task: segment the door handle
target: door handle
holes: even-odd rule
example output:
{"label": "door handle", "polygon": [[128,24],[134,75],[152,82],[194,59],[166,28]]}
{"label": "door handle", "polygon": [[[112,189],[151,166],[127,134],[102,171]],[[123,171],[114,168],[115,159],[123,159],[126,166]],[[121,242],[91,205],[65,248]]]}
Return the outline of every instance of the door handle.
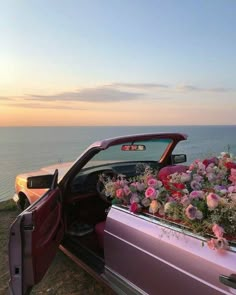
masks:
{"label": "door handle", "polygon": [[229,275],[231,276],[220,275],[219,278],[220,282],[227,286],[231,288],[236,289],[236,275],[234,274]]}

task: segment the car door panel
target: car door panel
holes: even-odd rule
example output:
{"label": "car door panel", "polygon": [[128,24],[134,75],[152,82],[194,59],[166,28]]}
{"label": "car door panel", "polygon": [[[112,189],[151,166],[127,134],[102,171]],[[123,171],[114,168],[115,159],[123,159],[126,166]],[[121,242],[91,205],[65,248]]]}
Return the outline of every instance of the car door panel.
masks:
{"label": "car door panel", "polygon": [[180,232],[179,233],[144,219],[126,210],[121,210],[113,207],[110,211],[107,219],[105,233],[105,262],[107,269],[121,276],[149,294],[156,294],[160,295],[176,293],[174,294],[204,294],[208,295],[231,294],[229,288],[219,281],[220,274],[229,275],[235,273],[236,267],[236,254],[228,250],[223,254],[210,250],[206,245],[202,248],[201,241]]}
{"label": "car door panel", "polygon": [[27,294],[27,290],[32,286],[40,281],[46,272],[54,257],[64,234],[64,228],[62,220],[62,207],[60,193],[60,191],[57,187],[57,189],[50,191],[42,198],[19,215],[12,226],[10,231],[9,250],[10,269],[11,275],[10,287],[13,294]]}

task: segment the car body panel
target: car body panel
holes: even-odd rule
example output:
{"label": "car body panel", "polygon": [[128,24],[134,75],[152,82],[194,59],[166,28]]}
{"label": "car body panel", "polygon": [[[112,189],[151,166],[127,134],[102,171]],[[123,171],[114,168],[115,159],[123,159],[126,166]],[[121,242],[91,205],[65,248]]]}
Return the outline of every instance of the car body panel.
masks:
{"label": "car body panel", "polygon": [[57,251],[64,234],[64,228],[62,218],[62,212],[61,195],[59,189],[54,189],[56,190],[49,191],[44,198],[39,200],[33,204],[27,209],[19,215],[11,227],[10,231],[9,248],[9,259],[11,280],[10,283],[10,287],[12,294],[26,294],[27,290],[40,281],[51,263]]}
{"label": "car body panel", "polygon": [[114,138],[107,139],[100,141],[98,141],[89,146],[87,150],[88,150],[94,147],[98,147],[102,149],[106,149],[110,146],[128,142],[129,141],[131,142],[135,140],[143,140],[153,138],[153,139],[164,138],[171,138],[174,142],[175,144],[180,141],[182,140],[186,140],[188,136],[188,135],[180,133],[148,133],[146,134],[138,134],[123,136],[118,137]]}
{"label": "car body panel", "polygon": [[[219,275],[224,274],[228,276],[236,273],[236,252],[228,251],[220,254],[216,251],[211,250],[206,246],[201,246],[204,240],[182,231],[178,231],[173,227],[165,226],[151,217],[145,217],[141,215],[134,214],[117,206],[113,206],[109,213],[106,221],[105,236],[105,254],[106,268],[110,271],[118,274],[142,290],[150,294],[158,294],[162,295],[175,293],[178,294],[210,294],[214,295],[223,294],[231,294],[230,289],[219,281]],[[162,283],[159,287],[157,284],[157,280]],[[169,279],[171,276],[171,285]]]}
{"label": "car body panel", "polygon": [[132,142],[141,140],[156,139],[171,139],[172,141],[167,147],[165,151],[162,155],[160,159],[155,160],[163,166],[171,164],[171,156],[174,149],[179,142],[187,139],[188,136],[186,134],[176,133],[151,133],[149,134],[138,134],[134,135],[124,136],[108,139],[102,141],[98,141],[90,145],[77,159],[61,180],[60,183],[63,186],[67,184],[69,178],[71,178],[80,170],[100,151],[107,149],[113,145],[116,145],[124,143],[128,141],[132,143]]}
{"label": "car body panel", "polygon": [[[33,176],[50,174],[54,173],[55,169],[58,169],[59,173],[59,179],[63,179],[66,174],[66,179],[68,179],[68,172],[70,176],[74,169],[68,169],[75,167],[78,169],[83,167],[84,161],[87,163],[86,159],[91,155],[91,156],[99,150],[104,150],[113,145],[125,142],[128,140],[132,141],[135,140],[143,140],[149,138],[171,138],[173,141],[165,152],[159,162],[165,164],[165,161],[169,160],[169,156],[178,142],[187,139],[187,135],[178,133],[152,133],[148,134],[141,134],[119,137],[96,142],[92,144],[79,156],[75,162],[60,163],[41,168],[40,170],[21,174],[17,175],[15,182],[15,194],[12,199],[17,203],[21,194],[28,198],[30,205],[34,202],[44,194],[48,189],[27,189],[27,178]],[[99,162],[93,164],[95,165],[102,164],[102,160]],[[86,166],[91,167],[91,164]]]}
{"label": "car body panel", "polygon": [[29,177],[41,175],[54,174],[55,170],[58,169],[59,173],[59,178],[61,179],[65,174],[74,162],[67,162],[65,163],[60,163],[41,168],[39,170],[26,173],[23,173],[16,176],[15,183],[15,193],[13,197],[13,199],[16,203],[18,202],[21,195],[24,195],[28,200],[30,204],[31,204],[41,197],[47,190],[48,189],[28,189],[27,186],[27,178]]}
{"label": "car body panel", "polygon": [[[105,272],[98,274],[119,294],[153,294],[164,295],[169,294],[196,295],[201,293],[205,295],[235,294],[236,289],[231,289],[219,281],[219,275],[231,276],[236,274],[236,249],[231,249],[220,254],[201,245],[205,240],[184,230],[178,230],[172,226],[161,223],[154,216],[142,214],[133,214],[126,208],[114,205],[113,204],[106,218],[104,241],[104,260],[103,267]],[[80,192],[81,196],[76,195],[77,191],[71,191],[71,185],[77,176],[86,178],[86,173],[100,172],[110,166],[110,161],[106,166],[104,161],[96,162],[96,155],[114,145],[150,139],[171,139],[164,152],[156,162],[159,168],[172,164],[172,153],[177,143],[187,139],[187,135],[172,133],[156,133],[127,136],[100,141],[93,144],[85,150],[68,170],[66,168],[60,176],[60,180],[57,189],[45,191],[43,196],[28,208],[17,218],[12,227],[10,233],[9,251],[11,280],[10,287],[13,294],[22,295],[35,284],[41,280],[52,260],[64,234],[64,223],[66,219],[65,208],[76,203],[78,199],[88,198],[90,194],[95,198],[97,192]],[[88,266],[83,263],[79,263],[79,259],[67,248],[63,240],[63,251],[73,260],[88,270]],[[23,174],[21,185],[26,189],[27,177],[41,174],[36,172]],[[130,161],[126,166],[131,174],[135,161]],[[114,159],[114,164],[122,170],[122,161],[118,162]],[[78,182],[79,186],[84,186],[85,182]],[[60,168],[60,163],[51,169]],[[49,171],[43,171],[42,175],[47,175]],[[65,195],[68,191],[72,192],[70,196]],[[89,186],[93,185],[88,181]],[[62,210],[64,215],[62,220]],[[91,207],[93,203],[89,203]]]}

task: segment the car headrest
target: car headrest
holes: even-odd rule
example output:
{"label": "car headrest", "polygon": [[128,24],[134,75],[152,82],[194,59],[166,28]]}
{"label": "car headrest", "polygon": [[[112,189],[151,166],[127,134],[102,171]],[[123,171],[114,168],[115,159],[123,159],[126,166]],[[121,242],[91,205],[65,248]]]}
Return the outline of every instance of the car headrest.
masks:
{"label": "car headrest", "polygon": [[188,170],[188,166],[184,165],[169,165],[171,166],[167,166],[160,169],[158,173],[158,176],[157,176],[159,180],[163,180],[167,178],[168,175],[178,172],[179,173],[186,172]]}

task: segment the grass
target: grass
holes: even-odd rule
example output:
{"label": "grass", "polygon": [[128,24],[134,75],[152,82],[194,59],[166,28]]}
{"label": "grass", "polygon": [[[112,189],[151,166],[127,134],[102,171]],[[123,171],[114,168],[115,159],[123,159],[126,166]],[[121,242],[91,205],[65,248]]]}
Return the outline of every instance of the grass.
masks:
{"label": "grass", "polygon": [[[94,295],[92,294],[101,295],[111,295],[112,293],[107,289],[96,281],[82,269],[78,266],[60,251],[58,251],[53,263],[46,274],[43,279],[38,285],[34,287],[31,294],[68,295]],[[9,227],[16,217],[20,212],[16,207],[14,202],[12,200],[0,203],[0,273],[0,295],[8,294],[8,283],[9,279],[8,260],[8,252],[7,248]]]}
{"label": "grass", "polygon": [[9,201],[1,202],[0,203],[0,212],[5,211],[3,212],[12,211],[16,211],[17,209],[15,204],[14,201],[10,200]]}

